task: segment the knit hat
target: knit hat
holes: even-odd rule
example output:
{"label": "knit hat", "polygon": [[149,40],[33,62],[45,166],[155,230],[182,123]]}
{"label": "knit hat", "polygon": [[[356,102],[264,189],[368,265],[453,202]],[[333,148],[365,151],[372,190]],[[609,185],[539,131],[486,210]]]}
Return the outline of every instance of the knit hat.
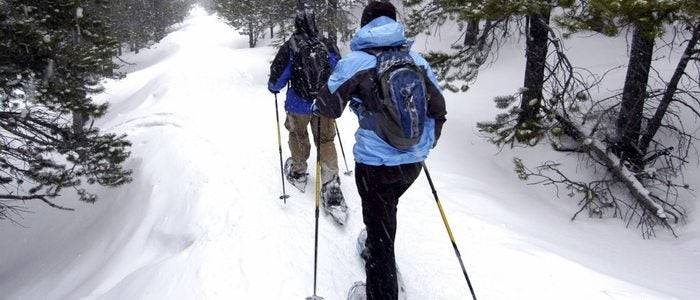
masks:
{"label": "knit hat", "polygon": [[364,10],[361,19],[361,27],[363,27],[375,19],[384,16],[388,17],[396,21],[396,9],[390,2],[385,2],[371,1]]}

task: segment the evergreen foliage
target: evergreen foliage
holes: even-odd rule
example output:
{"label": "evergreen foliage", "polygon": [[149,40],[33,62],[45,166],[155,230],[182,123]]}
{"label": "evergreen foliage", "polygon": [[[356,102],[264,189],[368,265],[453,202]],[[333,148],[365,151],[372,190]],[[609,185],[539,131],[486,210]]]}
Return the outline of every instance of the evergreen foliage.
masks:
{"label": "evergreen foliage", "polygon": [[294,2],[290,0],[275,1],[267,0],[215,0],[215,8],[220,15],[233,27],[241,30],[242,34],[248,35],[249,39],[249,46],[252,48],[256,46],[259,39],[266,30],[271,27],[280,22],[290,11],[288,7]]}

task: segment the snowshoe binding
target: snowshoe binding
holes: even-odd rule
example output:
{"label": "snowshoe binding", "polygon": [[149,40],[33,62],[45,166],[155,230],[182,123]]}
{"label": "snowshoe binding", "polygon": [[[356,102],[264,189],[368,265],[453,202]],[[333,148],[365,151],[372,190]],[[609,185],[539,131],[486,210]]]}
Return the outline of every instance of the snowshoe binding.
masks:
{"label": "snowshoe binding", "polygon": [[337,174],[334,179],[324,184],[321,190],[321,195],[324,211],[332,217],[334,221],[340,225],[344,225],[347,220],[348,215],[347,212],[347,206],[344,197],[340,188],[340,181]]}
{"label": "snowshoe binding", "polygon": [[292,158],[288,158],[285,163],[284,170],[285,176],[288,182],[304,194],[307,183],[308,177],[308,173],[302,173],[292,172],[291,169],[293,162]]}
{"label": "snowshoe binding", "polygon": [[348,293],[348,295],[347,299],[350,300],[365,300],[367,299],[366,292],[366,285],[364,282],[360,282],[358,281],[353,284]]}
{"label": "snowshoe binding", "polygon": [[[366,263],[369,256],[369,252],[366,246],[367,235],[367,231],[365,227],[358,236],[356,245],[358,254],[362,259],[363,264]],[[401,273],[397,266],[396,270],[397,274],[397,279],[399,291],[399,299],[404,300],[407,298],[406,287]],[[362,294],[365,298],[352,298],[349,296],[353,294],[353,289],[356,289],[355,285],[359,284],[357,281],[351,289],[347,300],[362,299],[366,299],[366,298],[365,283],[359,282],[362,286]]]}

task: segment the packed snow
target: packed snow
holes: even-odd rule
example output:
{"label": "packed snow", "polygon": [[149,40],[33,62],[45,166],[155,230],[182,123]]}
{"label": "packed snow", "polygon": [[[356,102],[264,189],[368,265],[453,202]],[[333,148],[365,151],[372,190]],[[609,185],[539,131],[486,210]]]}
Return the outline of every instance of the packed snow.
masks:
{"label": "packed snow", "polygon": [[[95,123],[107,131],[128,134],[133,146],[128,166],[134,170],[134,182],[118,189],[104,189],[97,204],[79,203],[67,194],[59,204],[76,208],[76,212],[57,211],[32,202],[26,205],[34,212],[15,223],[0,223],[0,299],[302,299],[312,294],[314,229],[314,194],[291,190],[286,206],[278,197],[281,193],[273,96],[266,90],[269,64],[276,50],[272,47],[247,49],[247,38],[200,8],[194,8],[189,18],[158,44],[143,52],[124,56],[126,79],[106,82],[107,91],[96,98],[111,103],[110,114]],[[516,43],[505,46],[499,60],[481,73],[477,83],[467,94],[447,94],[448,121],[441,141],[428,162],[478,297],[482,299],[697,299],[700,295],[700,227],[692,211],[690,223],[680,230],[678,240],[665,233],[645,241],[634,228],[627,228],[617,219],[594,220],[583,217],[570,221],[577,204],[569,198],[556,199],[551,190],[524,185],[512,171],[512,150],[501,152],[480,137],[474,126],[476,121],[489,120],[496,112],[491,98],[514,92],[521,86],[522,47]],[[400,201],[396,258],[407,285],[408,299],[467,299],[469,294],[425,177],[421,177]],[[355,238],[362,228],[360,200],[352,177],[341,178],[350,213],[348,224],[340,228],[322,214],[320,226],[318,294],[330,300],[343,299],[353,282],[365,279],[361,261],[355,250]],[[356,120],[348,111],[339,121],[344,144],[352,144]]]}

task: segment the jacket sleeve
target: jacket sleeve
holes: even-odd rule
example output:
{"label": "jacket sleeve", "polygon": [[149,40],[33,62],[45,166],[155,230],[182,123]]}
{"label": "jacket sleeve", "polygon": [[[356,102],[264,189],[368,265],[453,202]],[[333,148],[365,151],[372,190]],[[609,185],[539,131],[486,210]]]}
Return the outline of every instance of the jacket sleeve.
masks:
{"label": "jacket sleeve", "polygon": [[444,124],[446,121],[446,106],[444,97],[437,86],[436,86],[431,82],[427,82],[426,84],[428,92],[428,117],[435,119],[435,136],[436,144],[439,139],[441,135]]}
{"label": "jacket sleeve", "polygon": [[283,89],[287,83],[291,79],[292,71],[292,58],[290,49],[289,42],[285,42],[279,50],[274,59],[270,68],[270,77],[268,83],[268,90],[271,92],[276,93]]}
{"label": "jacket sleeve", "polygon": [[[329,85],[327,84],[321,89],[313,107],[314,113],[318,115],[330,118],[339,118],[344,110],[350,98],[350,95],[355,88],[353,82],[348,81],[335,91],[331,91]],[[334,72],[329,81],[333,79],[335,72]]]}

